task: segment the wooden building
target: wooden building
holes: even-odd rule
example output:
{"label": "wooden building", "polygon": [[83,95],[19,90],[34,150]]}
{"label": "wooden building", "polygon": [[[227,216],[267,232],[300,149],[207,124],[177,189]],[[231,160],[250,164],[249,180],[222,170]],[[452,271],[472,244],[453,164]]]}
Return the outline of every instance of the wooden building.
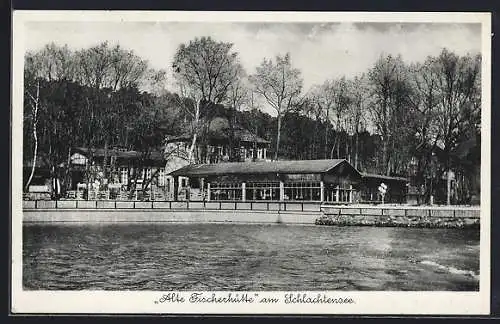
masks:
{"label": "wooden building", "polygon": [[[198,141],[194,151],[197,161],[201,161],[208,164],[213,163],[228,162],[230,158],[230,150],[234,153],[233,161],[241,162],[258,161],[263,161],[267,160],[268,149],[270,142],[260,137],[248,130],[237,124],[230,128],[226,118],[216,117],[210,124],[207,134],[203,135],[207,142]],[[188,151],[191,145],[192,137],[189,133],[184,135],[167,137],[165,141],[167,146],[167,150],[178,150],[177,155],[182,155],[184,151]],[[201,138],[201,134],[199,134],[198,140]]]}
{"label": "wooden building", "polygon": [[91,187],[95,187],[95,190],[109,192],[108,188],[113,188],[117,192],[124,192],[130,189],[131,185],[135,184],[136,189],[142,189],[142,185],[146,180],[149,184],[148,187],[155,189],[161,195],[168,193],[170,184],[167,180],[169,177],[166,172],[166,160],[163,153],[158,151],[153,151],[146,154],[142,152],[113,148],[106,151],[101,148],[89,150],[88,148],[80,147],[72,149],[72,154],[70,158],[70,182],[67,186],[69,190],[79,190],[81,187],[87,189],[87,177],[90,177]]}
{"label": "wooden building", "polygon": [[371,203],[378,203],[382,201],[381,195],[378,188],[383,182],[387,187],[387,191],[384,197],[384,203],[407,203],[408,185],[408,179],[401,177],[396,177],[374,174],[362,173],[362,181],[360,187],[360,202]]}
{"label": "wooden building", "polygon": [[[351,203],[357,200],[357,190],[362,179],[361,175],[353,166],[343,159],[326,160],[277,161],[269,162],[239,162],[189,165],[170,173],[174,178],[174,199],[179,199],[179,193],[196,191],[201,192],[201,197],[206,200],[238,200],[242,201],[257,200],[268,200],[283,201],[287,200],[312,201],[343,203]],[[189,178],[188,182],[182,183],[176,179],[180,177]],[[192,196],[188,193],[187,197]]]}

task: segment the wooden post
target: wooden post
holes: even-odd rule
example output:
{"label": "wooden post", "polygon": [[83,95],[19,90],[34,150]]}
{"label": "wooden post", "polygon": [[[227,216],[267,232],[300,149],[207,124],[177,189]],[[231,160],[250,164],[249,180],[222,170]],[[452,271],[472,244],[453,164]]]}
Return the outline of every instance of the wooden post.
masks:
{"label": "wooden post", "polygon": [[[201,195],[202,197],[206,194],[205,193],[204,178],[200,178],[199,185]],[[201,199],[204,200],[206,199]]]}
{"label": "wooden post", "polygon": [[340,189],[338,184],[336,187],[336,202],[339,202],[340,198]]}
{"label": "wooden post", "polygon": [[320,181],[320,202],[323,203],[324,201],[324,182],[322,181]]}
{"label": "wooden post", "polygon": [[244,182],[243,181],[241,185],[242,191],[242,201],[246,201],[246,183]]}
{"label": "wooden post", "polygon": [[284,197],[284,182],[282,181],[280,181],[279,186],[279,199],[280,201],[284,201],[285,200]]}
{"label": "wooden post", "polygon": [[210,201],[211,193],[211,186],[210,182],[207,182],[207,199],[205,200]]}
{"label": "wooden post", "polygon": [[446,178],[447,182],[447,205],[450,205],[451,203],[451,170],[447,170]]}
{"label": "wooden post", "polygon": [[352,190],[353,192],[353,187],[354,186],[350,185],[349,198],[349,202],[352,203],[353,201],[353,197]]}

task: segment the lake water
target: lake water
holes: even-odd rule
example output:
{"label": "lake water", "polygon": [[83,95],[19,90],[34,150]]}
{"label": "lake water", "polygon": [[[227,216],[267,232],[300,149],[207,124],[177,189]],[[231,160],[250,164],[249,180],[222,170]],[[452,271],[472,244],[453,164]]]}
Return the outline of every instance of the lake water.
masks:
{"label": "lake water", "polygon": [[413,291],[434,290],[477,291],[479,284],[479,230],[469,230],[396,228],[220,224],[163,224],[56,225],[23,225],[23,284],[25,289],[74,290],[86,289],[123,290],[334,290],[409,290]]}

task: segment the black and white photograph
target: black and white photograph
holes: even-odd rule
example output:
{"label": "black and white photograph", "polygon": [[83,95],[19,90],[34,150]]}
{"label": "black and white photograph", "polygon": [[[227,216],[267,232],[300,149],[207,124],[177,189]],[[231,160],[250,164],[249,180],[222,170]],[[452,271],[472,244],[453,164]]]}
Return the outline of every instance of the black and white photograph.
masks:
{"label": "black and white photograph", "polygon": [[490,140],[490,14],[480,13],[408,13],[134,12],[19,12],[14,12],[12,160],[12,261],[13,308],[20,312],[245,313],[343,313],[484,314],[489,312]]}

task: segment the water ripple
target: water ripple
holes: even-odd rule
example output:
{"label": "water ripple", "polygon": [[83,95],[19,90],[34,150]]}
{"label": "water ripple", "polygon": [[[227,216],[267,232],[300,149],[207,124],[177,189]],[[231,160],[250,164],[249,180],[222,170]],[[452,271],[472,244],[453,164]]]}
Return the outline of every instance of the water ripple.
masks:
{"label": "water ripple", "polygon": [[90,289],[105,290],[402,290],[479,290],[479,232],[438,229],[295,226],[277,225],[191,224],[112,224],[105,225],[27,225],[23,227],[23,282],[25,289],[74,290]]}

